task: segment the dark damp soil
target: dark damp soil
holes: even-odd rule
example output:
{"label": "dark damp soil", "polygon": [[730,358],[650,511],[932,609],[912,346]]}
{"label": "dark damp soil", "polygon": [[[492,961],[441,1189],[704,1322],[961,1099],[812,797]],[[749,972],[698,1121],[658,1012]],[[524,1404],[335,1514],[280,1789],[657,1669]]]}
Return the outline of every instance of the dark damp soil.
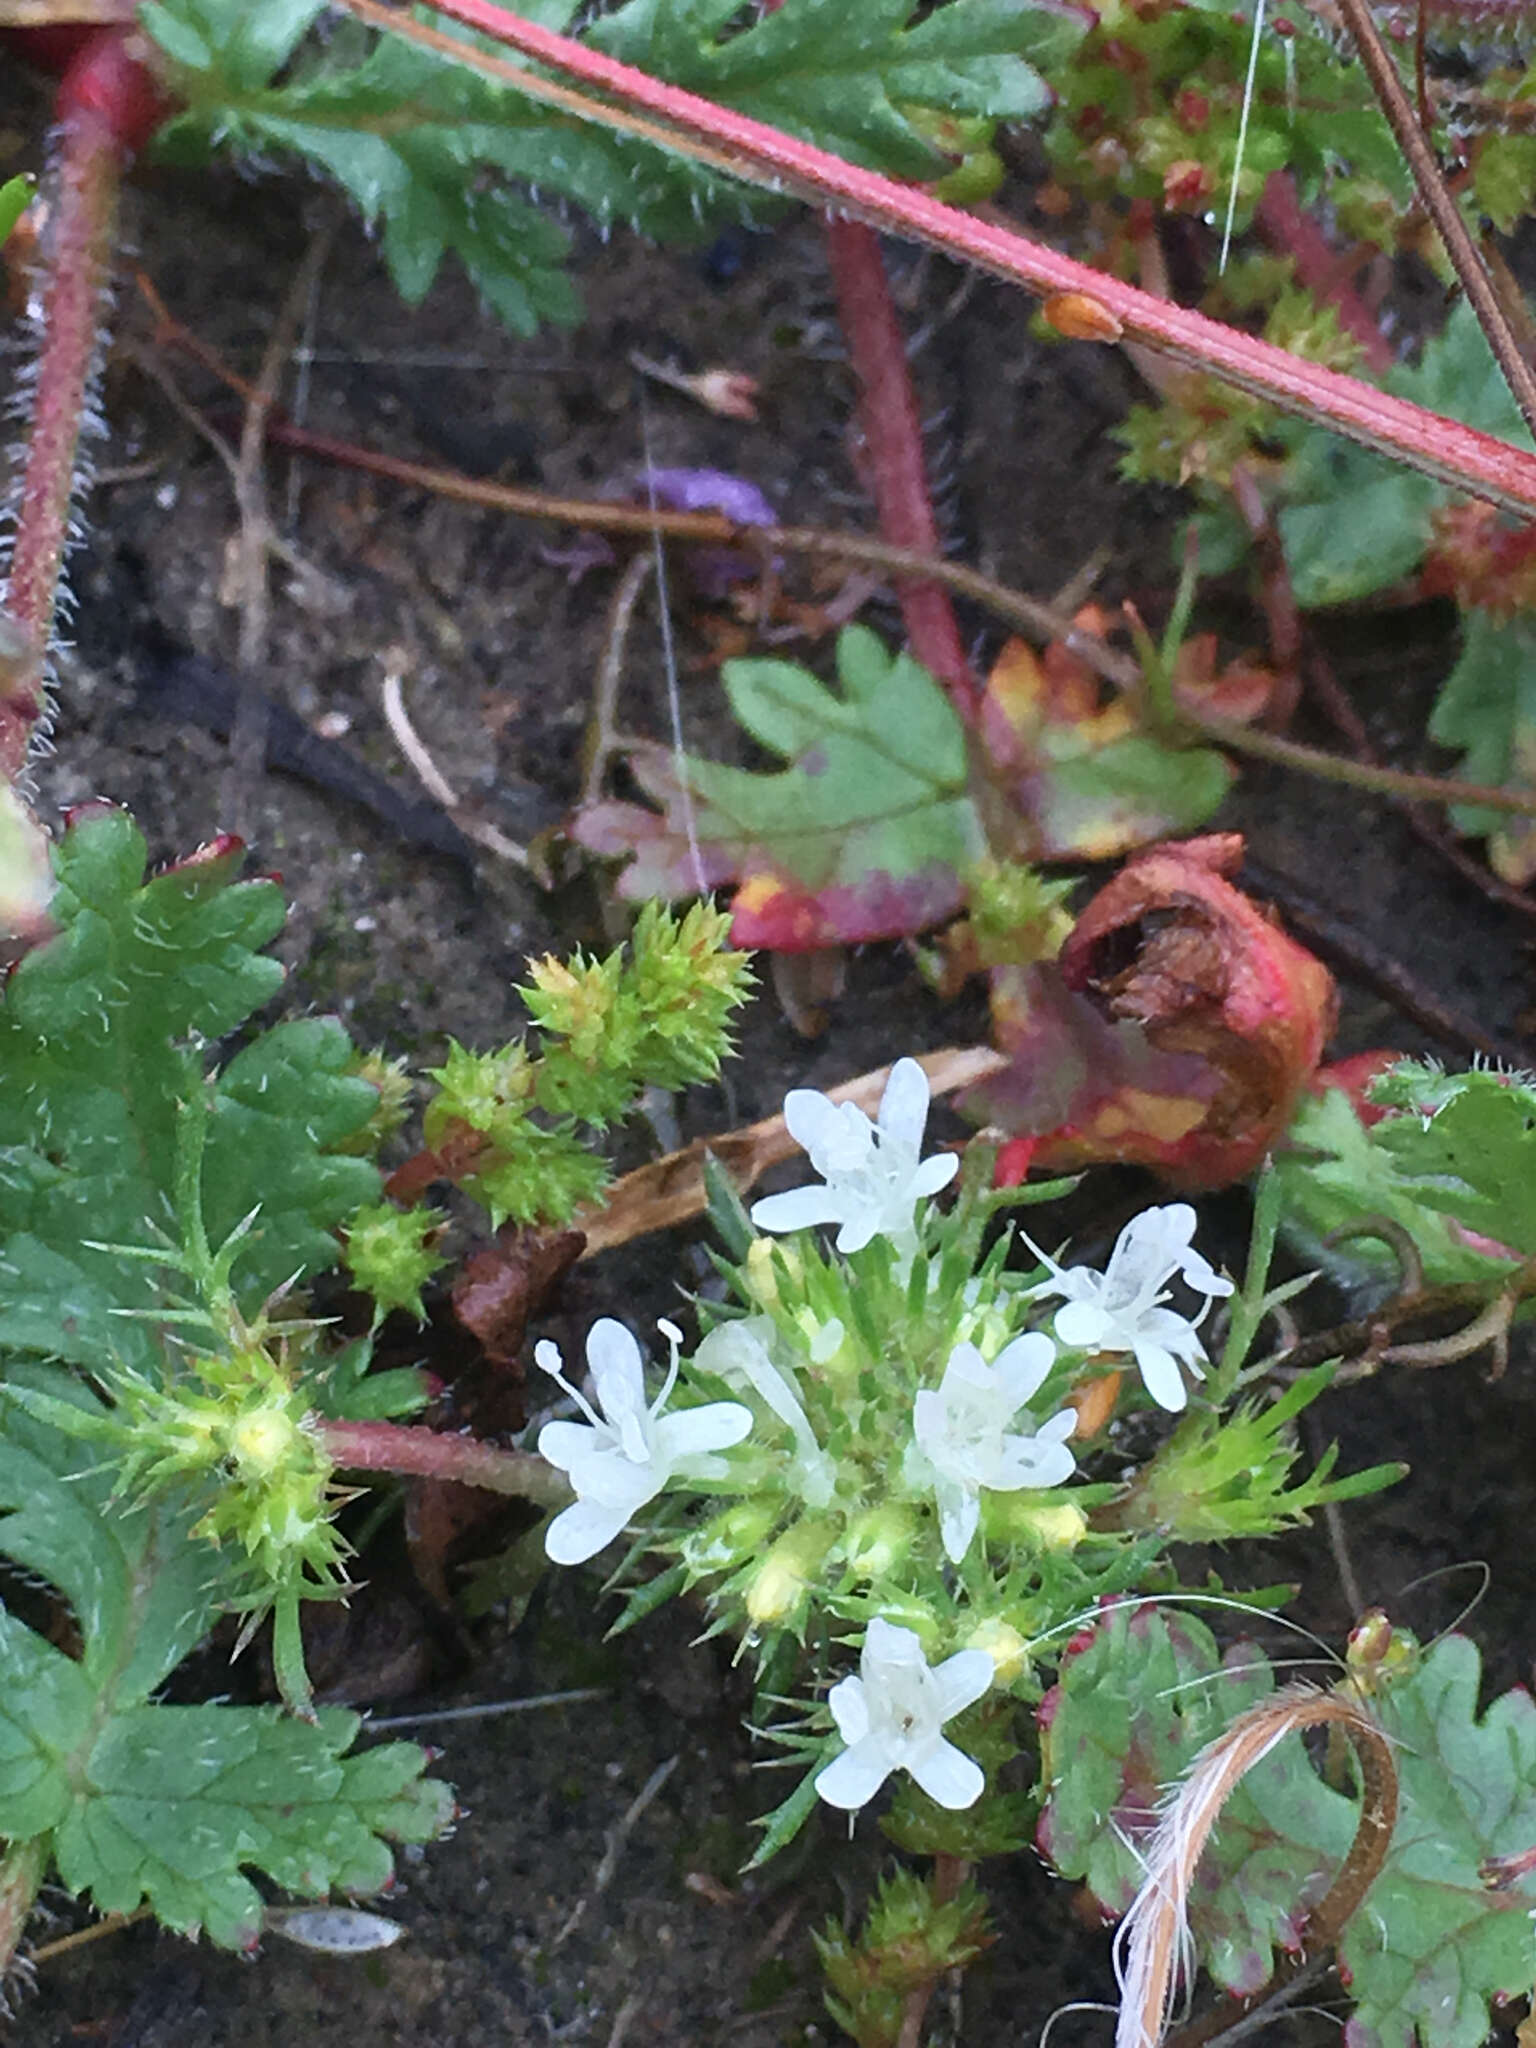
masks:
{"label": "dark damp soil", "polygon": [[[516,981],[528,954],[605,942],[605,900],[591,876],[545,892],[517,868],[412,844],[415,786],[382,720],[380,678],[396,666],[421,735],[453,787],[518,841],[555,826],[573,802],[615,570],[570,574],[569,535],[279,453],[266,466],[269,505],[287,552],[274,566],[267,654],[255,679],[280,708],[372,768],[394,800],[393,822],[231,747],[163,686],[174,650],[230,663],[240,631],[230,561],[238,520],[226,467],[143,367],[152,323],[127,282],[104,392],[103,470],[74,572],[76,646],[61,662],[55,746],[38,779],[48,806],[105,796],[133,809],[158,860],[236,828],[290,891],[288,1004],[340,1013],[358,1038],[432,1064],[449,1034],[485,1046],[517,1030]],[[746,1690],[719,1644],[691,1644],[691,1618],[677,1609],[610,1645],[596,1576],[573,1572],[541,1588],[517,1626],[505,1607],[468,1626],[424,1621],[382,1558],[375,1625],[336,1687],[387,1714],[596,1688],[595,1698],[424,1730],[465,1809],[454,1837],[405,1860],[390,1908],[409,1938],[369,1963],[323,1960],[272,1940],[253,1964],[133,1928],[47,1963],[10,2034],[24,2048],[91,2039],[125,2048],[590,2043],[769,2044],[826,2040],[810,1933],[830,1915],[853,1914],[881,1855],[868,1824],[846,1859],[828,1816],[767,1871],[742,1879],[751,1816],[771,1802],[739,1723]],[[196,336],[251,376],[313,234],[333,235],[307,315],[307,420],[319,431],[573,495],[625,489],[644,460],[728,469],[755,481],[786,521],[867,522],[849,430],[850,396],[816,224],[803,216],[692,254],[583,240],[584,327],[520,341],[493,324],[452,276],[414,314],[399,306],[368,239],[298,180],[152,175],[129,201],[134,260]],[[915,363],[955,550],[1004,580],[1050,594],[1103,550],[1102,594],[1167,605],[1176,496],[1119,484],[1110,431],[1140,388],[1118,353],[1036,340],[1020,296],[895,247],[890,253],[907,320],[928,335]],[[1498,1687],[1527,1679],[1536,1649],[1536,1552],[1528,1539],[1530,1359],[1493,1385],[1477,1364],[1362,1384],[1325,1402],[1318,1429],[1343,1441],[1345,1467],[1402,1457],[1413,1473],[1399,1489],[1344,1511],[1342,1536],[1359,1589],[1426,1633],[1454,1618],[1475,1587],[1472,1569],[1407,1592],[1427,1575],[1483,1561],[1490,1584],[1473,1624]],[[1264,771],[1246,774],[1224,817],[1346,962],[1339,1048],[1429,1042],[1381,990],[1386,960],[1516,1054],[1528,1043],[1531,929],[1456,874],[1385,807]],[[823,1084],[984,1028],[979,1002],[941,1006],[898,947],[855,956],[820,1039],[805,1041],[769,994],[754,1005],[728,1083],[677,1105],[684,1137],[769,1113],[792,1083]],[[969,2044],[1031,2042],[1058,2007],[1112,1996],[1107,1939],[1029,1856],[987,1874],[1002,1937],[956,1999],[935,2002],[932,2039]],[[1424,610],[1338,624],[1332,656],[1386,755],[1417,760],[1429,698],[1454,654],[1450,621]],[[581,1268],[557,1305],[572,1332],[605,1309],[663,1311],[698,1268],[686,1240],[652,1240]],[[1299,1616],[1336,1644],[1353,1615],[1322,1528],[1244,1562],[1254,1583],[1296,1579]],[[657,385],[642,404],[629,355],[727,365],[762,381],[761,423],[720,421]],[[694,603],[680,590],[682,722],[690,747],[723,756],[736,747]],[[628,649],[621,722],[644,733],[667,731],[656,609],[646,598]],[[227,439],[240,428],[215,380],[184,357],[164,356],[188,407]],[[43,102],[13,78],[0,83],[0,153],[41,132]],[[1061,2019],[1056,2048],[1109,2039],[1103,2013]],[[1237,593],[1235,642],[1260,635]],[[983,658],[1001,636],[968,616]]]}

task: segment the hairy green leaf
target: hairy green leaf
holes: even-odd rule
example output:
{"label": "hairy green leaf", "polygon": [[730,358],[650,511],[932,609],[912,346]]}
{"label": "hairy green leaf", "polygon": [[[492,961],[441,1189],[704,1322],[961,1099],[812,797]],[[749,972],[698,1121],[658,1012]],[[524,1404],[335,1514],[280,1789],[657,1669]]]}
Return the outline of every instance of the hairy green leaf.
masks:
{"label": "hairy green leaf", "polygon": [[[122,813],[102,813],[76,821],[57,850],[56,936],[29,952],[8,979],[0,1002],[0,1347],[103,1369],[125,1364],[155,1375],[160,1339],[131,1313],[164,1304],[163,1275],[113,1248],[178,1245],[183,1224],[173,1205],[178,1107],[205,1085],[203,1042],[228,1035],[281,985],[282,968],[258,951],[280,927],[284,906],[275,883],[237,881],[241,850],[234,842],[147,880],[143,837]],[[379,1189],[372,1163],[333,1149],[368,1123],[377,1091],[344,1071],[352,1056],[345,1033],[333,1020],[307,1019],[266,1032],[233,1058],[214,1083],[202,1186],[205,1213],[219,1238],[249,1215],[253,1220],[234,1270],[238,1291],[252,1304],[281,1284],[335,1263],[334,1227]]]}
{"label": "hairy green leaf", "polygon": [[630,0],[593,28],[591,40],[610,54],[859,162],[909,177],[936,177],[943,163],[904,116],[904,103],[971,116],[1027,118],[1047,106],[1050,94],[1029,60],[1064,58],[1086,25],[1065,11],[1025,0],[953,0],[910,29],[911,0],[793,0],[735,33],[725,33],[741,12],[735,0]]}
{"label": "hairy green leaf", "polygon": [[1536,1250],[1536,1083],[1526,1076],[1480,1069],[1453,1075],[1406,1060],[1373,1083],[1369,1100],[1389,1113],[1367,1126],[1341,1089],[1302,1104],[1277,1163],[1287,1225],[1319,1238],[1377,1214],[1405,1228],[1417,1246],[1430,1284],[1506,1279],[1515,1260]]}
{"label": "hairy green leaf", "polygon": [[[1355,600],[1401,580],[1416,569],[1429,543],[1432,515],[1452,494],[1428,478],[1408,472],[1317,427],[1282,429],[1293,450],[1278,523],[1298,601],[1306,608]],[[1425,345],[1418,364],[1395,369],[1385,380],[1387,390],[1515,444],[1530,447],[1530,437],[1471,310],[1464,303],[1456,306],[1442,333]]]}
{"label": "hairy green leaf", "polygon": [[[185,108],[161,131],[160,149],[176,160],[199,161],[217,144],[260,156],[295,154],[330,174],[381,232],[381,248],[399,291],[412,304],[423,298],[446,254],[455,254],[490,306],[516,332],[579,317],[579,298],[565,270],[568,236],[532,199],[543,193],[578,204],[604,227],[618,219],[660,239],[695,240],[713,224],[774,203],[670,154],[562,115],[397,37],[363,38],[347,26],[320,46],[300,40],[320,10],[313,0],[252,9],[245,0],[151,0],[141,18],[173,67]],[[591,27],[591,39],[611,54],[900,175],[939,177],[949,161],[926,142],[909,116],[930,112],[1015,120],[1040,111],[1049,95],[1031,60],[1063,55],[1083,31],[1077,10],[1036,0],[953,0],[910,28],[911,0],[790,0],[778,13],[730,34],[735,0],[635,0]],[[571,28],[577,0],[546,0],[521,12],[557,31]],[[459,26],[423,10],[426,19],[457,40],[471,40]]]}

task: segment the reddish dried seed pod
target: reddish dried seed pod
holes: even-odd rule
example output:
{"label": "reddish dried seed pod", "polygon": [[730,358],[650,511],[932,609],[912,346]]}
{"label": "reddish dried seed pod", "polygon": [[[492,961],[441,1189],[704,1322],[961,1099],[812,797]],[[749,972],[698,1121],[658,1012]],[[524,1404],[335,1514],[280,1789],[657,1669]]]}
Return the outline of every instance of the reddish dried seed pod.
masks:
{"label": "reddish dried seed pod", "polygon": [[1043,301],[1042,312],[1047,322],[1061,334],[1074,339],[1112,342],[1120,339],[1124,331],[1121,321],[1101,302],[1086,294],[1075,292],[1051,294]]}

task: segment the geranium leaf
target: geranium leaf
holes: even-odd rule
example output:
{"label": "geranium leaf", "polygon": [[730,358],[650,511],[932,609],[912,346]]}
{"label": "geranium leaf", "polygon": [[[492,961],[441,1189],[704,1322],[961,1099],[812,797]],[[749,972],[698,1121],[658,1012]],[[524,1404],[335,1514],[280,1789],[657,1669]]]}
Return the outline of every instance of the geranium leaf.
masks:
{"label": "geranium leaf", "polygon": [[906,655],[891,656],[873,633],[849,627],[838,640],[839,696],[796,663],[748,659],[726,664],[723,681],[737,719],[754,739],[792,764],[779,772],[759,773],[686,758],[678,769],[662,755],[636,760],[636,775],[663,806],[660,817],[637,806],[590,805],[574,820],[573,837],[593,851],[633,850],[638,856],[620,880],[621,894],[634,898],[737,882],[732,941],[789,950],[914,932],[953,913],[962,900],[961,870],[982,852],[981,828],[969,795],[965,735],[958,717],[929,673]]}
{"label": "geranium leaf", "polygon": [[1052,646],[1041,659],[1021,640],[1006,643],[989,676],[982,709],[983,729],[991,756],[1031,831],[1031,853],[1038,859],[1109,859],[1165,836],[1193,831],[1208,820],[1230,788],[1234,773],[1222,755],[1210,748],[1175,749],[1136,729],[1134,710],[1121,698],[1102,704],[1099,680],[1064,647]]}
{"label": "geranium leaf", "polygon": [[1318,1238],[1371,1214],[1384,1215],[1405,1228],[1418,1246],[1432,1285],[1506,1278],[1514,1261],[1536,1249],[1536,1086],[1520,1075],[1480,1069],[1452,1075],[1405,1060],[1378,1077],[1369,1091],[1373,1120],[1364,1122],[1341,1089],[1304,1104],[1289,1130],[1287,1147],[1277,1160],[1287,1221]]}
{"label": "geranium leaf", "polygon": [[[1370,1702],[1391,1742],[1399,1780],[1399,1815],[1384,1865],[1340,1939],[1337,1958],[1355,2007],[1344,2036],[1350,2048],[1478,2048],[1488,2029],[1490,1999],[1523,1995],[1536,1973],[1530,1929],[1536,1874],[1536,1703],[1517,1687],[1478,1715],[1480,1653],[1464,1636],[1445,1636],[1424,1653],[1398,1633]],[[1083,1878],[1110,1913],[1123,1911],[1141,1878],[1140,1855],[1156,1823],[1156,1807],[1206,1743],[1245,1706],[1273,1691],[1273,1674],[1258,1653],[1241,1645],[1220,1660],[1208,1631],[1192,1618],[1126,1602],[1097,1624],[1062,1662],[1059,1683],[1044,1703],[1048,1791],[1038,1839],[1063,1874]],[[1273,1949],[1302,1942],[1308,1908],[1321,1897],[1355,1836],[1358,1802],[1320,1777],[1298,1736],[1289,1736],[1245,1776],[1222,1810],[1190,1894],[1189,1919],[1201,1959],[1217,1983],[1242,1996],[1261,1988],[1273,1973]]]}

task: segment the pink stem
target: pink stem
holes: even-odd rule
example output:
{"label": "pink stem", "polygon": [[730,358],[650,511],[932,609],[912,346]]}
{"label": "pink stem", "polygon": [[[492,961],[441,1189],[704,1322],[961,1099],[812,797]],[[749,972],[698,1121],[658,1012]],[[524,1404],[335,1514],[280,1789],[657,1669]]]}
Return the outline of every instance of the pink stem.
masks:
{"label": "pink stem", "polygon": [[1314,218],[1300,206],[1294,180],[1288,172],[1274,172],[1267,181],[1255,212],[1255,222],[1268,242],[1294,259],[1295,276],[1324,303],[1333,307],[1343,330],[1361,345],[1368,368],[1382,376],[1395,365],[1395,355],[1377,320],[1351,281],[1346,258],[1333,247]]}
{"label": "pink stem", "polygon": [[[992,221],[980,218],[797,140],[771,127],[655,79],[513,14],[489,0],[437,0],[438,11],[599,92],[614,103],[598,112],[574,104],[570,110],[627,132],[644,133],[758,183],[774,183],[819,204],[845,207],[867,221],[924,242],[1037,292],[1082,294],[1097,302],[1128,338],[1364,443],[1450,485],[1522,515],[1536,514],[1536,455],[1137,289]],[[445,54],[539,96],[550,84],[468,45],[444,38]],[[393,11],[368,0],[338,0],[348,11],[386,27],[405,27]],[[639,109],[673,129],[671,139],[627,110]]]}
{"label": "pink stem", "polygon": [[111,259],[118,187],[125,162],[160,115],[154,80],[130,50],[130,30],[107,28],[84,45],[61,83],[58,102],[57,154],[50,186],[41,350],[31,412],[31,434],[17,500],[4,605],[24,652],[0,662],[0,779],[14,783],[24,766],[30,738],[46,707],[45,666],[61,571],[69,544],[81,421],[88,411]]}
{"label": "pink stem", "polygon": [[573,1495],[562,1473],[536,1454],[501,1449],[469,1436],[444,1434],[425,1427],[392,1423],[320,1419],[316,1428],[326,1451],[338,1468],[387,1472],[446,1480],[524,1498],[543,1509],[567,1506]]}
{"label": "pink stem", "polygon": [[[937,556],[942,550],[927,480],[919,416],[901,327],[892,300],[883,256],[875,231],[861,222],[833,214],[827,222],[827,245],[841,323],[860,384],[859,423],[868,459],[881,538],[895,545]],[[901,609],[912,653],[945,687],[962,716],[973,720],[978,706],[977,684],[965,655],[949,592],[933,580],[909,579],[899,585]]]}

